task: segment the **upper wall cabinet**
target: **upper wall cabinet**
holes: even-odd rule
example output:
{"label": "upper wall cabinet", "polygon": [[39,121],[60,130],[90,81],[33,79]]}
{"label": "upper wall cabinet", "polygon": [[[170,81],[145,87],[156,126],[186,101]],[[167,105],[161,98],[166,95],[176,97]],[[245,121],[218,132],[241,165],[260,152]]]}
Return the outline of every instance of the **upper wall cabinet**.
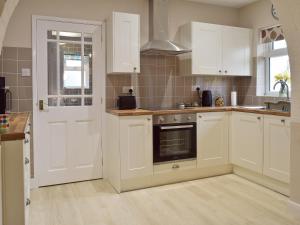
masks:
{"label": "upper wall cabinet", "polygon": [[122,13],[118,12],[113,12],[111,17],[107,20],[107,74],[116,73],[140,73],[140,16],[135,14]]}
{"label": "upper wall cabinet", "polygon": [[221,75],[244,76],[251,76],[251,54],[252,32],[250,29],[218,25],[196,22],[192,22],[182,26],[179,29],[177,37],[178,41],[185,46],[192,49],[192,53],[190,53],[179,56],[179,71],[180,75]]}

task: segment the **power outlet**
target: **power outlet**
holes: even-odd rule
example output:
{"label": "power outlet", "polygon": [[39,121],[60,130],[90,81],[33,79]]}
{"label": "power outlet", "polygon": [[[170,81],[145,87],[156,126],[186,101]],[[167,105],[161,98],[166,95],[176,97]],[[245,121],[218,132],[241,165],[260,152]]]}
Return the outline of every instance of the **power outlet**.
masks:
{"label": "power outlet", "polygon": [[134,89],[133,86],[123,86],[122,89],[122,93],[127,94],[128,94],[130,89],[132,89],[134,93]]}
{"label": "power outlet", "polygon": [[197,88],[201,89],[200,88],[200,86],[194,85],[192,87],[192,91],[197,91]]}

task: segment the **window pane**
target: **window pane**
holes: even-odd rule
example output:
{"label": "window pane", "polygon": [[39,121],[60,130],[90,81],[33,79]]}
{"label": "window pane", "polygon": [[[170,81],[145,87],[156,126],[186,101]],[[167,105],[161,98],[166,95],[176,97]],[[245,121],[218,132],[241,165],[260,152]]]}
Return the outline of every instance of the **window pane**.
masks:
{"label": "window pane", "polygon": [[59,39],[61,40],[76,41],[81,41],[81,33],[70,32],[66,32],[60,31],[59,34]]}
{"label": "window pane", "polygon": [[279,40],[281,41],[277,41],[273,42],[273,48],[274,50],[278,49],[287,48],[287,44],[285,40]]}
{"label": "window pane", "polygon": [[65,43],[61,42],[63,43],[60,43],[60,86],[61,94],[64,95],[80,95],[81,93],[81,58],[81,44]]}
{"label": "window pane", "polygon": [[85,44],[84,47],[84,89],[85,87],[84,93],[90,95],[92,94],[92,69],[93,63],[92,65],[93,57],[92,45],[89,45]]}
{"label": "window pane", "polygon": [[47,33],[48,40],[49,39],[53,39],[51,40],[56,39],[57,39],[57,31],[49,30]]}
{"label": "window pane", "polygon": [[[273,57],[270,58],[270,85],[269,90],[278,92],[280,89],[280,85],[277,85],[275,90],[273,90],[273,87],[280,77],[284,77],[286,73],[290,78],[290,71],[289,58],[286,54],[285,56]],[[289,78],[287,82],[290,87],[290,80]]]}
{"label": "window pane", "polygon": [[61,98],[60,102],[60,106],[81,106],[81,98]]}
{"label": "window pane", "polygon": [[48,98],[48,106],[57,106],[57,98]]}
{"label": "window pane", "polygon": [[47,56],[48,64],[48,94],[50,95],[54,95],[58,94],[57,81],[57,43],[55,42],[48,42]]}
{"label": "window pane", "polygon": [[87,97],[89,98],[84,98],[84,104],[85,106],[89,106],[92,105],[92,97]]}
{"label": "window pane", "polygon": [[92,42],[92,34],[85,33],[84,36],[84,41],[87,42]]}

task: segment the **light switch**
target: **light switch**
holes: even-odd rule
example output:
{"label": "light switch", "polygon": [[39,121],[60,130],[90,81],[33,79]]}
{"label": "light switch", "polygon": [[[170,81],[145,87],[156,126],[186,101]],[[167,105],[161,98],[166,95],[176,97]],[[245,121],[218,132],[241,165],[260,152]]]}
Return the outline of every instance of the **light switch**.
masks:
{"label": "light switch", "polygon": [[31,69],[27,68],[22,68],[21,72],[22,70],[22,75],[20,76],[25,76],[26,77],[31,76]]}

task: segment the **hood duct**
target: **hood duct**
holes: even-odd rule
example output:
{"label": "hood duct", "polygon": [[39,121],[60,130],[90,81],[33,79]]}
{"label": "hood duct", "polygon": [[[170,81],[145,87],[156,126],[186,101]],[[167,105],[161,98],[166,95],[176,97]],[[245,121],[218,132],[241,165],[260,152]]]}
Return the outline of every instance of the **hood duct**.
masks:
{"label": "hood duct", "polygon": [[176,55],[190,52],[192,51],[168,39],[168,0],[149,0],[149,42],[141,48],[141,54],[146,55]]}

